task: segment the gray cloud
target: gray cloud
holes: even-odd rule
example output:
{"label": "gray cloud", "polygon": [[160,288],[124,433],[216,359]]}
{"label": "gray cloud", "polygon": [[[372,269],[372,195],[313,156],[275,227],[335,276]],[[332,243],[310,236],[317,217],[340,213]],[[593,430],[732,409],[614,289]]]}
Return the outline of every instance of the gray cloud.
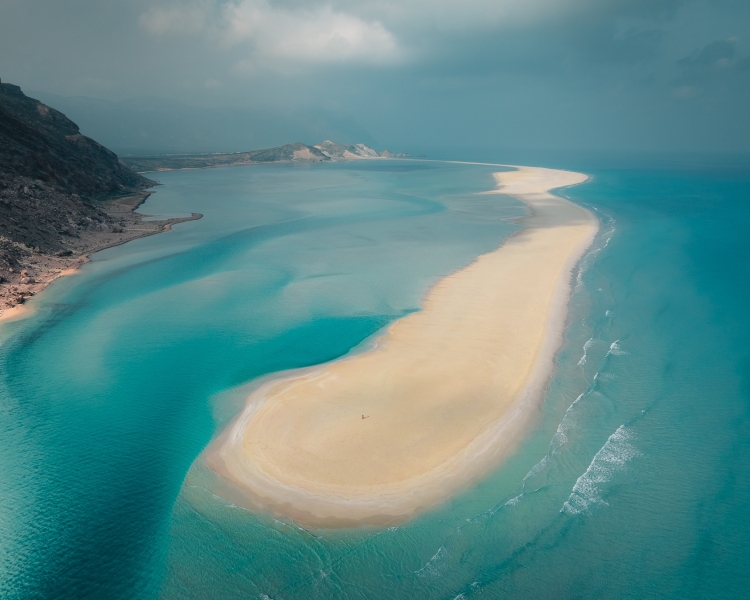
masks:
{"label": "gray cloud", "polygon": [[679,70],[674,91],[676,97],[684,99],[696,98],[706,92],[748,97],[748,86],[750,79],[747,75],[750,57],[743,56],[738,52],[739,39],[734,38],[726,40],[719,40],[709,43],[677,61]]}
{"label": "gray cloud", "polygon": [[683,58],[678,61],[678,65],[687,70],[697,70],[720,69],[728,68],[733,64],[737,54],[737,40],[727,40],[725,41],[716,41],[711,43]]}
{"label": "gray cloud", "polygon": [[375,134],[381,144],[393,147],[465,146],[719,149],[750,150],[750,123],[747,119],[750,24],[750,3],[735,0],[365,0],[135,0],[5,0],[0,6],[0,77],[29,88],[67,96],[87,96],[117,101],[139,96],[162,97],[213,110],[277,111],[281,114],[312,110],[335,115]]}

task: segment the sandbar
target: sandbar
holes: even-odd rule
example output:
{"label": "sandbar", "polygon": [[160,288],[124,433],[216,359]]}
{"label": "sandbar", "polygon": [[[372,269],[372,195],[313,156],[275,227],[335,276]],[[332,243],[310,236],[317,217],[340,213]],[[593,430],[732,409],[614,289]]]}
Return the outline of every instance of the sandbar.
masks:
{"label": "sandbar", "polygon": [[251,394],[242,412],[209,447],[204,456],[207,465],[221,476],[221,494],[246,507],[263,510],[310,526],[329,527],[397,523],[439,503],[488,472],[514,449],[537,415],[563,337],[572,270],[594,239],[599,223],[587,209],[551,194],[552,189],[583,183],[588,176],[566,171],[516,166],[514,171],[496,173],[497,192],[514,196],[528,205],[530,215],[517,220],[524,228],[505,240],[499,248],[481,256],[468,266],[440,280],[427,294],[421,310],[393,322],[370,350],[268,381]]}

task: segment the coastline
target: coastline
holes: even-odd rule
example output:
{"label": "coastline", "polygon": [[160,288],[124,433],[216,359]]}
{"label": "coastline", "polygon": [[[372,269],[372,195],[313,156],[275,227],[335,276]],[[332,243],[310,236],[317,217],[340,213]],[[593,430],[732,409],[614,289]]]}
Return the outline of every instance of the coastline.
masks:
{"label": "coastline", "polygon": [[27,314],[29,311],[28,307],[22,304],[15,305],[17,306],[0,311],[0,325],[6,322],[9,322],[25,318],[30,315]]}
{"label": "coastline", "polygon": [[188,217],[149,221],[142,220],[146,215],[134,212],[151,196],[152,192],[145,192],[108,201],[104,204],[107,214],[117,220],[119,226],[109,231],[93,231],[79,233],[81,250],[74,255],[65,256],[40,253],[27,249],[28,257],[23,264],[23,270],[12,275],[10,280],[0,280],[0,324],[28,317],[33,313],[25,304],[27,300],[43,291],[50,284],[58,278],[75,274],[80,267],[88,262],[92,254],[110,248],[121,245],[133,240],[168,231],[175,224],[202,218],[201,213],[193,213]]}
{"label": "coastline", "polygon": [[473,263],[441,280],[429,292],[420,311],[394,322],[369,351],[271,379],[253,392],[239,415],[206,450],[203,457],[207,466],[218,475],[218,492],[236,504],[320,528],[400,522],[440,502],[481,477],[513,451],[535,417],[554,366],[554,357],[562,342],[573,269],[593,240],[599,223],[585,208],[550,194],[550,190],[585,182],[585,174],[518,166],[516,171],[494,173],[498,188],[487,192],[515,196],[529,207],[531,214],[517,221],[526,226],[493,251],[478,257]]}

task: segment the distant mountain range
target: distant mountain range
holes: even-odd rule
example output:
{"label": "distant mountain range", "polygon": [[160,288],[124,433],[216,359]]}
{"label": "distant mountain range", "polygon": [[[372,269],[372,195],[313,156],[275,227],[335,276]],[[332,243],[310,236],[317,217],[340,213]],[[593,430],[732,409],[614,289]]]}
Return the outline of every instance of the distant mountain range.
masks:
{"label": "distant mountain range", "polygon": [[328,140],[312,146],[298,142],[268,149],[247,152],[186,155],[141,157],[123,157],[120,161],[139,173],[169,170],[205,168],[280,162],[330,162],[363,159],[408,157],[405,153],[393,154],[387,150],[379,153],[364,144],[345,145]]}
{"label": "distant mountain range", "polygon": [[290,140],[299,140],[309,144],[315,140],[326,139],[364,142],[372,147],[378,143],[376,138],[340,111],[328,111],[309,108],[287,109],[218,106],[212,107],[195,106],[176,100],[151,97],[140,97],[119,101],[113,101],[84,97],[66,97],[38,91],[28,93],[64,113],[79,125],[83,133],[95,139],[121,156],[152,156],[170,154],[191,155],[220,152],[227,153],[280,146]]}
{"label": "distant mountain range", "polygon": [[343,145],[327,140],[314,146],[326,155],[332,160],[349,160],[361,158],[399,158],[408,157],[411,155],[404,153],[391,153],[388,149],[384,150],[379,153],[364,144]]}

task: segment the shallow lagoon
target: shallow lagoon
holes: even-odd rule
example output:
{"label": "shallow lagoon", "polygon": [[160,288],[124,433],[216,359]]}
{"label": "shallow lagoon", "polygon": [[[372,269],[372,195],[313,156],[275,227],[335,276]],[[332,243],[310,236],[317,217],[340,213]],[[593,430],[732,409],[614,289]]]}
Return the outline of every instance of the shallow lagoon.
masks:
{"label": "shallow lagoon", "polygon": [[747,583],[749,465],[747,364],[749,269],[750,175],[735,171],[597,171],[593,182],[564,193],[598,210],[602,223],[599,238],[583,263],[572,301],[567,339],[538,424],[516,455],[486,480],[442,506],[398,528],[311,532],[236,508],[204,487],[198,454],[232,414],[243,396],[230,390],[267,373],[327,361],[350,351],[392,320],[418,307],[424,291],[437,279],[496,246],[516,228],[509,220],[524,210],[514,199],[473,194],[492,187],[491,167],[391,161],[310,167],[281,165],[158,174],[163,185],[142,209],[151,214],[205,213],[202,220],[101,253],[77,275],[60,280],[35,302],[35,316],[3,327],[0,351],[0,473],[0,597],[324,598],[587,597],[737,597]]}

